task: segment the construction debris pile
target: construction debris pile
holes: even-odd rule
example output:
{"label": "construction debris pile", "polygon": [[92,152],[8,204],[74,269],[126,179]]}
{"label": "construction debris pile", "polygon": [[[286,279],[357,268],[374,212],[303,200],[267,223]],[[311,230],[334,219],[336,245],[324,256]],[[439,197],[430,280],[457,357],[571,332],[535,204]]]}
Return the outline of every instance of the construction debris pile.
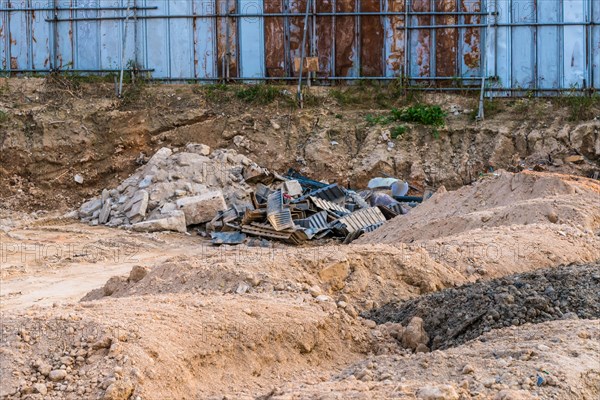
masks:
{"label": "construction debris pile", "polygon": [[233,150],[216,150],[212,152],[209,147],[201,144],[188,144],[184,151],[162,148],[130,177],[112,190],[105,189],[101,196],[84,203],[79,210],[80,219],[93,225],[102,224],[149,232],[166,231],[186,232],[189,226],[198,226],[203,233],[210,234],[215,245],[243,243],[249,236],[295,244],[314,239],[329,237],[337,238],[349,243],[363,234],[375,230],[387,220],[405,213],[421,199],[406,196],[408,184],[393,178],[374,178],[367,189],[358,193],[336,184],[329,184],[309,179],[292,170],[284,176],[273,173]]}

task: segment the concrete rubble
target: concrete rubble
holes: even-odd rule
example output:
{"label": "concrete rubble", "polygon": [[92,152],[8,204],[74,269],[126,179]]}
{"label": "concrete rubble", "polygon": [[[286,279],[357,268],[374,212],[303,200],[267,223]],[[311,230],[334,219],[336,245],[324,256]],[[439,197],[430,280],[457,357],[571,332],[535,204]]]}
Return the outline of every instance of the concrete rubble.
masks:
{"label": "concrete rubble", "polygon": [[405,213],[417,204],[413,201],[402,203],[409,186],[400,180],[391,178],[378,178],[376,185],[358,193],[336,184],[328,184],[307,178],[292,170],[283,175],[270,172],[234,150],[211,150],[208,146],[201,144],[189,144],[183,149],[160,148],[146,163],[114,189],[105,189],[100,196],[83,203],[79,210],[79,219],[92,225],[104,225],[148,232],[166,231],[185,232],[192,226],[204,234],[211,234],[214,245],[239,243],[250,236],[296,244],[309,240],[330,237],[349,243],[363,234],[376,229],[389,219]]}

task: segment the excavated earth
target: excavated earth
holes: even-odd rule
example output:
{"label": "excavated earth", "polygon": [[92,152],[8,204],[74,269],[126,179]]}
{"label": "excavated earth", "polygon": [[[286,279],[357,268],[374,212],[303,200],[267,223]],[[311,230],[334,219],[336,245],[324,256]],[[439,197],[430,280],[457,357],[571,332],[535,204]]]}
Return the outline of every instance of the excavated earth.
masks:
{"label": "excavated earth", "polygon": [[600,319],[600,263],[587,265],[574,265],[541,270],[530,273],[512,275],[485,282],[479,282],[430,294],[399,304],[388,304],[379,309],[370,311],[367,316],[379,323],[398,322],[407,325],[410,320],[416,316],[424,320],[426,330],[431,337],[430,348],[435,349],[442,349],[459,345],[474,339],[491,330],[509,326],[517,326],[529,323],[538,323],[560,319]]}
{"label": "excavated earth", "polygon": [[[599,120],[568,121],[568,111],[549,102],[536,105],[539,114],[514,117],[521,103],[506,102],[504,109],[478,125],[468,119],[475,99],[437,95],[426,98],[448,110],[447,125],[434,136],[430,128],[411,126],[409,134],[390,142],[386,127],[369,125],[364,118],[387,110],[341,105],[323,92],[320,104],[297,111],[281,100],[266,106],[214,101],[215,93],[188,86],[148,86],[136,98],[113,99],[109,85],[10,79],[1,82],[0,109],[8,115],[0,123],[0,398],[5,399],[349,399],[534,399],[596,399],[600,394],[600,184],[593,178],[600,154]],[[433,196],[408,214],[397,217],[348,246],[331,240],[293,247],[277,243],[215,247],[193,231],[144,233],[82,223],[69,212],[123,180],[163,146],[183,148],[192,142],[234,150],[277,172],[293,167],[314,178],[360,188],[371,178],[385,173],[409,180],[414,187],[432,189]]]}

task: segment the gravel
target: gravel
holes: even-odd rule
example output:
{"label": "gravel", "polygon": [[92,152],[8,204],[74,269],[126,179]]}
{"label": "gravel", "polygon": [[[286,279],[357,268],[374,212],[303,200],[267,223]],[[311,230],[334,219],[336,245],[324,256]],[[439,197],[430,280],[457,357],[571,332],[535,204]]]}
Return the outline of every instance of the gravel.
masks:
{"label": "gravel", "polygon": [[600,319],[600,262],[592,264],[564,266],[513,275],[489,281],[479,282],[441,291],[403,302],[390,303],[363,315],[381,324],[388,322],[399,323],[406,326],[414,316],[423,318],[425,329],[430,338],[429,346],[432,350],[443,349],[459,345],[476,338],[488,331],[498,328],[563,319]]}

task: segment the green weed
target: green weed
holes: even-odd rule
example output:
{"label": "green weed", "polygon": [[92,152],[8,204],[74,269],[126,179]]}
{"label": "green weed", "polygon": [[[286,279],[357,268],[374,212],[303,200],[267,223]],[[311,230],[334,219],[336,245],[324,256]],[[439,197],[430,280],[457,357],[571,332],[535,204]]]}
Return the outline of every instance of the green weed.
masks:
{"label": "green weed", "polygon": [[391,129],[390,135],[392,139],[396,139],[401,136],[405,134],[407,131],[407,127],[403,125],[399,125]]}
{"label": "green weed", "polygon": [[395,121],[410,122],[434,126],[444,126],[446,114],[439,106],[435,105],[433,106],[421,104],[416,104],[416,105],[400,109],[392,109],[391,113]]}
{"label": "green weed", "polygon": [[269,104],[276,100],[280,95],[279,91],[276,87],[263,84],[252,85],[244,86],[237,88],[235,94],[237,98],[247,103],[260,104],[264,105]]}

